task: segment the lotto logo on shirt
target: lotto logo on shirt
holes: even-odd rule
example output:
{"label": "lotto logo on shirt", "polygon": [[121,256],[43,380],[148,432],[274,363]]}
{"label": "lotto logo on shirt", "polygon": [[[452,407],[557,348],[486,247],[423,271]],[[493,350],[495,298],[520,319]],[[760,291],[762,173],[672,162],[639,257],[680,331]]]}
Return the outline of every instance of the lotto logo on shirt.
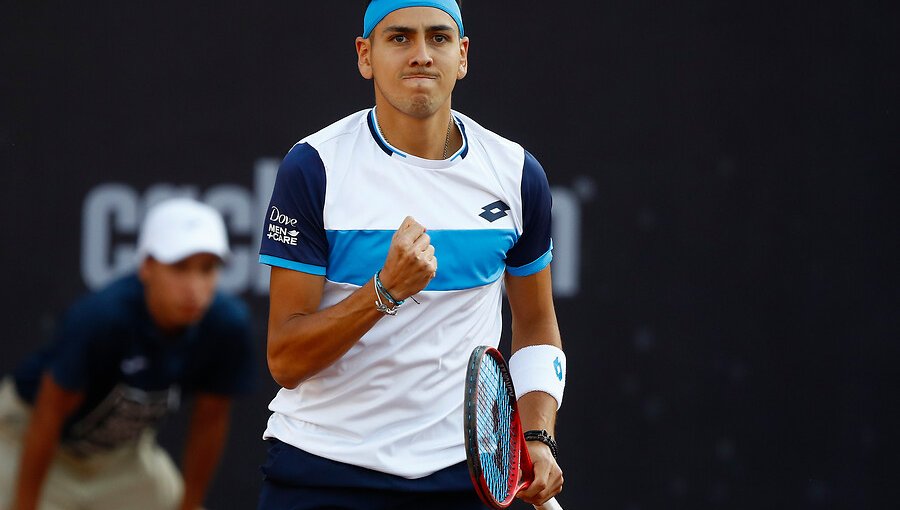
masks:
{"label": "lotto logo on shirt", "polygon": [[269,217],[268,231],[266,235],[268,239],[293,246],[297,246],[297,236],[300,232],[292,227],[296,226],[297,220],[282,214],[276,206],[272,206]]}

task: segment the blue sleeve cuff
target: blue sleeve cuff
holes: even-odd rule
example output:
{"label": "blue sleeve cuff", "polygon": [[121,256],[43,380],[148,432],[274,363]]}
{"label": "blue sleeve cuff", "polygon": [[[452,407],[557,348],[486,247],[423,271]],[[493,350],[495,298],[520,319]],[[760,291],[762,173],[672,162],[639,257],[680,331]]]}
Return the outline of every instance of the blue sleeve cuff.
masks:
{"label": "blue sleeve cuff", "polygon": [[260,255],[259,262],[266,265],[288,269],[319,276],[326,276],[326,268],[321,266],[306,264],[281,258],[268,255]]}
{"label": "blue sleeve cuff", "polygon": [[552,261],[552,241],[551,246],[546,252],[533,262],[519,267],[507,267],[507,272],[513,276],[528,276],[536,273],[544,269]]}

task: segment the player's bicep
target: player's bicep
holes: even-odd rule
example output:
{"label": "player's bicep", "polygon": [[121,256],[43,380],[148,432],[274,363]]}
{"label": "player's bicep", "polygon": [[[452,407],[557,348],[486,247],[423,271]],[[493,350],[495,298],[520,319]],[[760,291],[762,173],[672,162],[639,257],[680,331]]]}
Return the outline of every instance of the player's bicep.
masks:
{"label": "player's bicep", "polygon": [[512,347],[513,351],[528,345],[543,344],[551,344],[559,347],[561,343],[552,295],[552,283],[550,265],[535,273],[525,276],[517,276],[507,273],[505,279],[506,293],[510,307],[512,324]]}
{"label": "player's bicep", "polygon": [[308,361],[308,352],[303,346],[307,345],[305,340],[309,331],[309,322],[318,309],[322,298],[325,277],[277,267],[273,267],[270,279],[270,303],[266,349],[269,370],[275,380],[284,387],[294,387],[305,377],[301,374],[297,374],[295,370],[300,364],[297,355],[303,356]]}
{"label": "player's bicep", "polygon": [[310,315],[318,310],[323,294],[325,277],[278,267],[272,267],[270,279],[270,296],[269,327],[278,327],[289,321],[293,317],[300,315]]}

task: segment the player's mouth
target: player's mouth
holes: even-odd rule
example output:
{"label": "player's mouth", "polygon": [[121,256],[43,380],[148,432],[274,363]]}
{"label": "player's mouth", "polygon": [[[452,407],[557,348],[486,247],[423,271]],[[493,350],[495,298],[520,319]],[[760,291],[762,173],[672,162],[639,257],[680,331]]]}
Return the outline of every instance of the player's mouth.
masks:
{"label": "player's mouth", "polygon": [[434,80],[438,78],[438,75],[424,74],[412,74],[408,75],[404,75],[402,79],[409,80]]}
{"label": "player's mouth", "polygon": [[180,312],[184,320],[188,322],[192,322],[198,319],[202,316],[203,311],[203,307],[199,305],[185,305],[180,308]]}

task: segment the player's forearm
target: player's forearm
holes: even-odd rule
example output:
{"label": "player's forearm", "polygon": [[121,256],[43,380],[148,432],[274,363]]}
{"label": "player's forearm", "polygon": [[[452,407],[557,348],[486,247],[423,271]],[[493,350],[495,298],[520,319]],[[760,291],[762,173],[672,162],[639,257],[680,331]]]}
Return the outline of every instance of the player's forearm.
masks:
{"label": "player's forearm", "polygon": [[[514,317],[512,324],[512,341],[511,350],[513,354],[524,347],[536,345],[546,344],[561,348],[561,340],[555,314],[547,313],[534,316],[524,315]],[[549,393],[542,391],[532,391],[522,395],[518,400],[518,405],[524,430],[546,430],[552,435],[554,430],[558,405],[556,398]]]}
{"label": "player's forearm", "polygon": [[[184,474],[185,493],[181,508],[185,510],[198,510],[202,507],[208,487],[219,462],[224,444],[225,431],[225,427],[214,427],[208,430],[199,432],[202,437],[196,439],[188,445],[185,453]],[[192,437],[197,431],[192,431]]]}
{"label": "player's forearm", "polygon": [[335,362],[355,345],[358,340],[376,324],[383,314],[376,310],[374,285],[371,280],[362,287],[342,301],[328,308],[306,315],[294,315],[282,321],[270,317],[267,350],[269,370],[276,382],[287,388],[292,388]]}
{"label": "player's forearm", "polygon": [[64,423],[80,404],[85,396],[81,393],[67,390],[58,385],[51,374],[48,372],[43,374],[30,419],[23,441],[21,460],[15,490],[13,510],[30,510],[37,507],[44,481],[60,442],[60,438]]}
{"label": "player's forearm", "polygon": [[16,485],[14,489],[14,498],[11,510],[33,510],[37,508],[42,487],[52,458],[56,448],[56,443],[51,448],[49,444],[39,449],[27,446],[30,441],[26,440],[26,447],[23,452]]}
{"label": "player's forearm", "polygon": [[[526,442],[530,458],[534,464],[534,481],[528,489],[519,494],[520,498],[535,505],[541,504],[558,491],[562,484],[562,472],[549,446],[543,442],[531,440]],[[556,401],[551,395],[538,391],[534,391],[521,396],[518,400],[518,404],[523,430],[546,430],[551,436],[555,436],[555,426],[557,406]]]}
{"label": "player's forearm", "polygon": [[523,430],[539,430],[543,429],[552,435],[554,435],[557,410],[557,402],[550,394],[539,391],[533,391],[521,396],[517,402],[518,407],[523,428]]}
{"label": "player's forearm", "polygon": [[[512,315],[511,326],[511,351],[510,366],[515,370],[515,353],[525,347],[546,344],[561,349],[562,342],[552,298],[549,268],[525,278],[508,277],[506,281]],[[557,400],[549,393],[542,391],[530,391],[517,399],[524,430],[536,430],[545,429],[552,435],[558,406]],[[525,390],[520,386],[516,385],[519,390]]]}
{"label": "player's forearm", "polygon": [[23,439],[23,446],[20,465],[15,492],[15,497],[12,509],[17,510],[31,510],[37,508],[43,484],[55,453],[58,448],[61,424],[56,418],[45,416],[47,414],[35,412],[32,416],[31,422]]}
{"label": "player's forearm", "polygon": [[181,510],[196,510],[202,507],[206,492],[218,465],[226,443],[230,420],[231,398],[212,395],[198,395],[194,407],[188,438],[185,447],[183,466],[183,474],[185,485],[185,492]]}
{"label": "player's forearm", "polygon": [[[518,404],[524,430],[537,430],[544,429],[552,434],[555,425],[556,413],[558,406],[556,399],[548,393],[541,391],[533,391],[520,396]],[[512,342],[511,349],[513,353],[524,347],[533,345],[548,344],[557,347],[561,346],[560,334],[554,316],[542,319],[533,319],[529,321],[520,319],[513,322]]]}

